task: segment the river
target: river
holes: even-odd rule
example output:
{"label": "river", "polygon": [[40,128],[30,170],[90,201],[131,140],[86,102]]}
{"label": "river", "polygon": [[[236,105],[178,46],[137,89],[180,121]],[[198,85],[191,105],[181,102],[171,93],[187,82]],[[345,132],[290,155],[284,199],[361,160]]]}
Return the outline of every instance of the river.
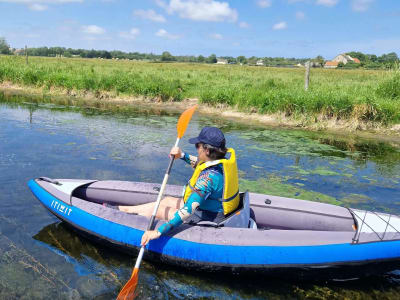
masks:
{"label": "river", "polygon": [[[47,212],[33,196],[27,186],[27,180],[41,176],[56,178],[75,178],[161,182],[168,163],[167,155],[176,138],[176,124],[179,113],[126,105],[106,109],[101,106],[85,107],[41,97],[10,95],[0,92],[0,299],[112,299],[129,278],[135,258],[98,245],[79,236]],[[364,209],[400,214],[400,147],[398,142],[287,129],[241,124],[215,117],[195,114],[181,143],[182,148],[194,154],[196,149],[188,143],[188,137],[196,136],[203,126],[218,126],[224,131],[229,145],[237,150],[241,189],[251,191],[323,202]],[[322,299],[340,299],[345,297],[355,299],[400,298],[400,271],[344,281],[328,280],[288,281],[281,278],[265,278],[251,279],[223,274],[198,274],[148,262],[143,262],[139,282],[139,299],[295,299],[299,298]],[[178,162],[173,167],[169,183],[182,185],[192,171]]]}

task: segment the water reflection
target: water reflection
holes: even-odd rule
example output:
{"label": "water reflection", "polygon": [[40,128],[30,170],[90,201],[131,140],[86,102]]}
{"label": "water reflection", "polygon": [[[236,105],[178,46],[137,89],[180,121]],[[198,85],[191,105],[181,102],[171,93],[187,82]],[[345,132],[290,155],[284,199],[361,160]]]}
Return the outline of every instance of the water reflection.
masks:
{"label": "water reflection", "polygon": [[[0,299],[18,298],[59,299],[109,299],[115,297],[121,286],[130,276],[133,258],[83,239],[47,213],[33,197],[25,185],[29,179],[44,175],[56,178],[91,178],[159,182],[169,160],[166,154],[175,141],[178,112],[101,102],[41,96],[34,98],[0,94]],[[236,149],[239,160],[241,190],[248,189],[252,191],[326,202],[358,208],[373,209],[400,214],[400,149],[397,142],[386,142],[352,136],[337,136],[311,132],[246,125],[207,116],[195,115],[181,144],[184,149],[194,153],[193,146],[187,143],[187,137],[197,135],[202,126],[211,125],[222,127],[230,146]],[[322,282],[284,281],[271,278],[246,279],[227,276],[195,274],[151,263],[144,263],[139,282],[141,298],[176,299],[192,298],[197,299],[213,298],[224,299],[309,298],[366,298],[371,297],[398,298],[400,284],[397,272],[373,278],[344,282]],[[192,171],[177,162],[171,174],[170,184],[183,184]]]}

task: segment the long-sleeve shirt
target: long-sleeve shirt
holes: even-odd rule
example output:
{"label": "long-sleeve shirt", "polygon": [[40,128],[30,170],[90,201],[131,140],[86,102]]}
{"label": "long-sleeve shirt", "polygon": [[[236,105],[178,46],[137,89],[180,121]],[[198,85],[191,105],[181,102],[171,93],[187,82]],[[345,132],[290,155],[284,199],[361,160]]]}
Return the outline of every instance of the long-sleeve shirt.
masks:
{"label": "long-sleeve shirt", "polygon": [[[202,171],[199,176],[194,187],[195,191],[192,192],[183,207],[181,208],[175,213],[173,218],[159,227],[158,231],[163,234],[180,225],[196,211],[194,210],[199,209],[214,212],[221,212],[223,211],[221,199],[223,195],[224,180],[222,166],[223,165],[219,164],[218,165],[212,166]],[[185,153],[182,159],[193,167],[198,159]]]}

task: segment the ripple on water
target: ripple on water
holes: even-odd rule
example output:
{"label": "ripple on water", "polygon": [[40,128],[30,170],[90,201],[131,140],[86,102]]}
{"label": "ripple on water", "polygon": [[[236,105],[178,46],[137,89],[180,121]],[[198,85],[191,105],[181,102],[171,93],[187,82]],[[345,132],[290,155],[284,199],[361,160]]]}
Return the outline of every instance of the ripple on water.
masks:
{"label": "ripple on water", "polygon": [[[0,104],[0,168],[0,196],[0,299],[10,297],[25,299],[80,299],[85,298],[108,299],[115,298],[119,290],[129,277],[134,259],[83,239],[48,215],[28,191],[26,185],[27,180],[40,176],[148,181],[160,182],[168,162],[167,153],[175,141],[177,115],[159,112],[143,111],[133,108],[110,111],[50,104],[20,103],[14,99],[14,104]],[[241,125],[215,118],[194,116],[181,145],[186,150],[194,154],[193,146],[187,143],[187,137],[196,136],[202,126],[210,125],[223,127],[229,145],[237,149],[241,189],[256,192],[369,209],[377,209],[400,214],[400,152],[397,145],[349,136],[343,137],[326,134]],[[247,279],[218,274],[199,274],[152,263],[144,262],[140,273],[139,288],[141,299],[231,299],[356,298],[361,299],[376,298],[397,299],[400,294],[399,276],[396,272],[371,279],[361,279],[349,282],[293,282],[271,278]],[[181,184],[190,176],[191,170],[177,163],[171,174],[170,183]]]}

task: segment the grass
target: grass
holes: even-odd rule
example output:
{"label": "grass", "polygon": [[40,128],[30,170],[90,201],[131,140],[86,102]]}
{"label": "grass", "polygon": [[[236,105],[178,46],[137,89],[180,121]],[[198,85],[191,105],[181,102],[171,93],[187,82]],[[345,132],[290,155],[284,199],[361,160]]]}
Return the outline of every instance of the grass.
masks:
{"label": "grass", "polygon": [[322,117],[328,119],[351,119],[388,125],[400,122],[400,69],[389,71],[355,70],[337,70],[311,69],[310,91],[304,91],[304,69],[290,69],[225,65],[188,64],[184,63],[158,63],[89,59],[46,58],[30,57],[27,66],[24,57],[8,56],[0,56],[0,82],[7,81],[22,85],[50,88],[56,87],[68,90],[89,91],[94,93],[111,92],[117,94],[151,97],[159,101],[180,101],[185,98],[198,98],[201,102],[216,106],[222,104],[244,111],[250,111],[265,114],[281,113],[289,117]]}

